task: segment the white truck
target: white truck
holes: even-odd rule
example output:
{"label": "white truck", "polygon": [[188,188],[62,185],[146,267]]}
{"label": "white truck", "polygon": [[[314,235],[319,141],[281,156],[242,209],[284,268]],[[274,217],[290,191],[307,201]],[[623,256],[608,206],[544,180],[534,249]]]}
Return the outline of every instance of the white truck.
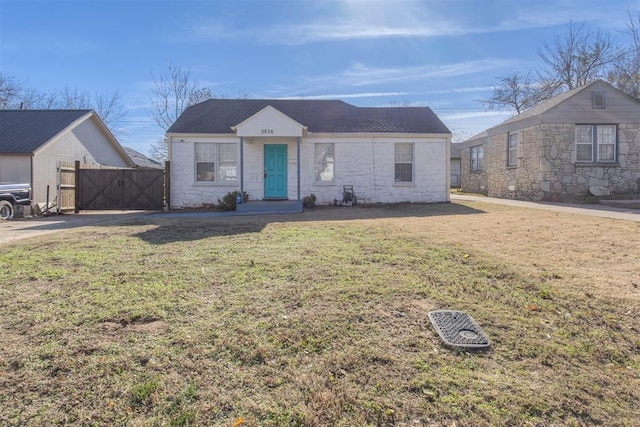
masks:
{"label": "white truck", "polygon": [[8,184],[0,183],[0,220],[4,220],[12,218],[16,212],[17,209],[22,206],[31,206],[31,189],[30,184]]}

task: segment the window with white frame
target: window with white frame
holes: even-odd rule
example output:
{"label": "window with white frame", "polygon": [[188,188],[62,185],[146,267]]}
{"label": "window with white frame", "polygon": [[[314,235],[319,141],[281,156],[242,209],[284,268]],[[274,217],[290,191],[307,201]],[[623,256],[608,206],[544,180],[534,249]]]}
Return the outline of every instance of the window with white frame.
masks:
{"label": "window with white frame", "polygon": [[610,163],[616,161],[616,152],[617,130],[615,125],[576,125],[576,162],[603,162]]}
{"label": "window with white frame", "polygon": [[234,143],[195,143],[195,162],[196,182],[216,182],[220,183],[237,181],[237,145]]}
{"label": "window with white frame", "polygon": [[507,166],[517,166],[518,150],[518,137],[517,133],[510,133],[508,136],[508,157]]}
{"label": "window with white frame", "polygon": [[335,143],[316,143],[314,146],[314,159],[315,181],[317,183],[334,183],[335,151]]}
{"label": "window with white frame", "polygon": [[471,147],[471,171],[483,171],[483,146],[477,146],[475,147]]}
{"label": "window with white frame", "polygon": [[413,183],[414,163],[414,143],[397,143],[394,145],[395,183]]}

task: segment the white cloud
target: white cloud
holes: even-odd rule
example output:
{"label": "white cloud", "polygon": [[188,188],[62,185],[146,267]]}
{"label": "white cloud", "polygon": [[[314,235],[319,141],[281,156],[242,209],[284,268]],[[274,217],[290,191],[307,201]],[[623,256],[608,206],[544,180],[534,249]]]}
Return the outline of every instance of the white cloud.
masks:
{"label": "white cloud", "polygon": [[386,84],[394,82],[406,82],[424,79],[447,78],[488,71],[495,69],[503,69],[514,65],[510,60],[486,58],[481,60],[469,61],[440,65],[426,65],[407,67],[391,67],[385,68],[368,66],[357,62],[344,71],[331,75],[305,77],[305,87],[309,87],[309,84],[328,84],[334,87],[337,80],[343,85],[356,87],[379,84]]}
{"label": "white cloud", "polygon": [[[337,7],[318,11],[318,18],[309,22],[295,23],[288,22],[249,28],[239,25],[230,25],[218,19],[193,25],[190,34],[178,36],[181,40],[220,41],[231,39],[256,42],[268,45],[302,45],[320,42],[335,42],[357,40],[403,38],[427,38],[443,36],[459,36],[523,30],[559,26],[571,20],[582,21],[596,21],[598,25],[619,26],[621,22],[619,11],[611,11],[598,2],[567,0],[556,0],[552,2],[508,2],[499,11],[500,15],[496,21],[475,21],[476,17],[464,12],[466,2],[453,2],[436,7],[428,3],[404,0],[400,3],[378,0],[374,5],[365,1],[345,1],[332,3]],[[468,4],[476,6],[476,2]]]}
{"label": "white cloud", "polygon": [[439,116],[444,120],[459,120],[482,119],[498,117],[500,118],[509,117],[513,115],[512,113],[503,111],[459,111],[460,112],[444,113]]}
{"label": "white cloud", "polygon": [[365,92],[361,93],[335,93],[314,95],[304,96],[305,95],[297,96],[289,96],[279,97],[279,99],[327,99],[331,100],[336,99],[350,99],[365,98],[384,97],[405,96],[413,94],[412,92]]}

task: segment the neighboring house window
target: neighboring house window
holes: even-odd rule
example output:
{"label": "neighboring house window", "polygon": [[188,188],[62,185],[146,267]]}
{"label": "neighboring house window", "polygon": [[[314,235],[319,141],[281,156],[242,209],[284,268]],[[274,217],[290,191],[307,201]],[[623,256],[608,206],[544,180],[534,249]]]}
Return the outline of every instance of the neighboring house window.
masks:
{"label": "neighboring house window", "polygon": [[576,126],[576,157],[577,161],[582,162],[582,161],[589,162],[593,161],[593,126]]}
{"label": "neighboring house window", "polygon": [[508,166],[517,166],[518,148],[518,140],[517,133],[511,133],[508,137]]}
{"label": "neighboring house window", "polygon": [[605,109],[606,107],[606,103],[605,92],[593,92],[591,93],[592,97],[592,108],[595,109]]}
{"label": "neighboring house window", "polygon": [[414,143],[396,143],[394,146],[395,179],[395,183],[412,183],[413,181],[414,148]]}
{"label": "neighboring house window", "polygon": [[334,182],[335,151],[335,143],[316,143],[314,146],[314,158],[315,182],[320,183],[330,183]]}
{"label": "neighboring house window", "polygon": [[483,146],[477,146],[475,147],[471,147],[471,171],[483,171]]}
{"label": "neighboring house window", "polygon": [[616,125],[576,125],[576,160],[579,162],[615,162],[616,158],[616,142],[617,138]]}
{"label": "neighboring house window", "polygon": [[235,182],[237,179],[237,160],[236,144],[224,143],[195,143],[195,150],[196,182]]}

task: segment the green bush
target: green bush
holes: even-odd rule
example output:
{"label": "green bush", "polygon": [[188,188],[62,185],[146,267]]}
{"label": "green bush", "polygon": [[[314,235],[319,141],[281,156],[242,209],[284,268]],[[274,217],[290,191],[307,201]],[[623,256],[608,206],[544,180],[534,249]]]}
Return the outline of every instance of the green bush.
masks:
{"label": "green bush", "polygon": [[316,204],[316,195],[312,193],[308,196],[304,196],[303,199],[303,207],[306,208],[311,209],[315,208]]}
{"label": "green bush", "polygon": [[[217,209],[221,211],[232,211],[236,209],[236,202],[237,196],[241,193],[237,190],[232,192],[227,193],[222,199],[218,199]],[[243,194],[243,201],[246,202],[249,198],[248,194],[245,191]]]}

